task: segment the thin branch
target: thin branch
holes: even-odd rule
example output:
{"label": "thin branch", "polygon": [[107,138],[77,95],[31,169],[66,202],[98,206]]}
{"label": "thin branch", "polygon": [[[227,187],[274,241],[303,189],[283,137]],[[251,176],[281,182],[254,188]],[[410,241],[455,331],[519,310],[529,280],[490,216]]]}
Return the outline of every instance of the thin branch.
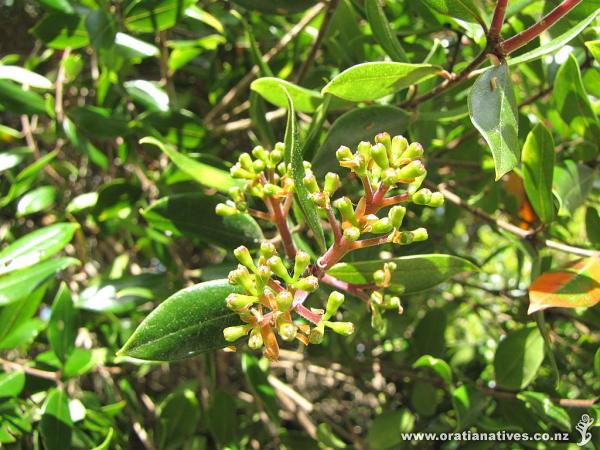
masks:
{"label": "thin branch", "polygon": [[0,364],[8,371],[21,371],[27,374],[35,377],[44,379],[49,380],[54,382],[58,385],[62,385],[60,377],[60,372],[54,372],[38,369],[21,364],[16,362],[10,361],[0,358]]}
{"label": "thin branch", "polygon": [[58,124],[62,124],[64,117],[63,99],[64,93],[64,85],[65,77],[66,73],[64,65],[65,60],[69,57],[71,50],[70,48],[66,48],[63,52],[57,72],[56,80],[55,85],[55,110],[56,120]]}
{"label": "thin branch", "polygon": [[500,37],[501,29],[504,21],[508,0],[498,0],[495,8],[494,13],[491,24],[488,34],[488,39],[497,41]]}
{"label": "thin branch", "polygon": [[169,98],[170,108],[174,110],[176,107],[177,101],[175,87],[172,78],[172,74],[169,68],[169,62],[168,64],[169,55],[166,42],[167,42],[167,38],[166,31],[161,31],[157,36],[157,41],[160,52],[159,58],[161,78],[161,82],[165,87]]}
{"label": "thin branch", "polygon": [[368,294],[363,291],[369,288],[376,289],[376,285],[355,285],[338,279],[330,275],[326,274],[319,280],[325,283],[336,288],[347,292],[355,296],[368,303],[371,301]]}

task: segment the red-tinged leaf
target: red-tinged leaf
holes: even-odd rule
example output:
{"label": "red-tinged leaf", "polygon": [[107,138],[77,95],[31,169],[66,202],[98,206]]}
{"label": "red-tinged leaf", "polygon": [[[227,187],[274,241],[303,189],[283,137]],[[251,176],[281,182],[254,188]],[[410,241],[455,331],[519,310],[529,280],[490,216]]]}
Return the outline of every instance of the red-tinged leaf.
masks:
{"label": "red-tinged leaf", "polygon": [[560,270],[544,273],[533,282],[529,289],[530,306],[529,304],[528,314],[551,307],[563,307],[572,308],[593,306],[600,301],[600,257],[592,257],[577,261]]}

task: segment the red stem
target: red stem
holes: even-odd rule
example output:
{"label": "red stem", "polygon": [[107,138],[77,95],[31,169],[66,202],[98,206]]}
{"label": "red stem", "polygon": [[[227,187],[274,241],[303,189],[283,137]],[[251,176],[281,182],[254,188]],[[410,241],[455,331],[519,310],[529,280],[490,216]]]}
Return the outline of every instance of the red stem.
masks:
{"label": "red stem", "polygon": [[342,237],[338,243],[335,243],[318,259],[317,264],[322,271],[324,272],[330,268],[339,261],[352,249],[353,243],[352,241],[349,241]]}
{"label": "red stem", "polygon": [[359,249],[366,248],[371,246],[380,245],[387,243],[388,243],[388,240],[389,234],[386,234],[386,235],[378,237],[367,239],[365,239],[355,242],[353,246],[353,249]]}
{"label": "red stem", "polygon": [[365,192],[366,201],[371,203],[373,195],[372,189],[368,175],[363,176],[365,177],[361,177],[361,179]]}
{"label": "red stem", "polygon": [[325,210],[327,214],[328,221],[331,227],[334,237],[334,244],[336,244],[340,242],[342,238],[342,234],[337,219],[336,219],[330,206],[328,205],[325,209]]}
{"label": "red stem", "polygon": [[321,320],[322,315],[320,314],[315,313],[311,311],[301,303],[294,308],[295,312],[306,319],[315,324],[318,324]]}
{"label": "red stem", "polygon": [[332,286],[336,288],[347,292],[359,298],[364,301],[369,302],[370,300],[369,296],[362,289],[376,288],[376,285],[355,285],[338,279],[329,275],[325,274],[321,279],[321,281]]}
{"label": "red stem", "polygon": [[488,32],[488,40],[498,40],[500,36],[501,29],[504,22],[505,14],[507,6],[508,0],[498,0],[496,6],[489,31]]}
{"label": "red stem", "polygon": [[291,233],[287,223],[287,221],[282,209],[279,199],[272,197],[271,202],[273,210],[273,217],[277,227],[279,233],[282,239],[286,254],[288,258],[293,259],[296,254],[296,249],[292,239]]}
{"label": "red stem", "polygon": [[501,49],[504,54],[509,54],[532,40],[554,24],[579,4],[582,0],[564,0],[555,8],[538,22],[529,28],[505,41],[500,45]]}
{"label": "red stem", "polygon": [[386,198],[383,199],[381,203],[381,207],[396,205],[396,204],[408,201],[410,198],[410,194],[407,193],[403,193],[398,195]]}

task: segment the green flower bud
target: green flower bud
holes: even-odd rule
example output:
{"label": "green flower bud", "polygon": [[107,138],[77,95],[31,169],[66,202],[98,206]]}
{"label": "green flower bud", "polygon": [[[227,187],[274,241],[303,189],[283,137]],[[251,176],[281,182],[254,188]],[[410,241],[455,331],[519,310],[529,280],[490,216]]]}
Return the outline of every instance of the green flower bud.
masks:
{"label": "green flower bud", "polygon": [[393,228],[390,219],[388,217],[377,220],[371,227],[371,232],[375,234],[382,234],[390,232]]}
{"label": "green flower bud", "polygon": [[373,278],[375,283],[378,287],[382,287],[385,284],[386,280],[386,275],[385,271],[380,269],[380,270],[375,271],[373,274]]}
{"label": "green flower bud", "polygon": [[278,332],[282,339],[289,342],[294,340],[297,334],[297,328],[293,323],[287,322],[281,324],[278,329]]}
{"label": "green flower bud", "polygon": [[370,296],[370,297],[372,308],[374,308],[373,304],[378,305],[382,305],[384,301],[383,296],[383,294],[379,291],[373,291]]}
{"label": "green flower bud", "polygon": [[274,149],[279,150],[277,151],[285,152],[285,144],[282,142],[277,142],[274,147]]}
{"label": "green flower bud", "polygon": [[343,230],[343,236],[345,239],[350,241],[354,241],[358,240],[361,234],[360,229],[356,227],[352,226],[347,228]]}
{"label": "green flower bud", "polygon": [[428,239],[428,233],[426,229],[421,227],[416,229],[412,231],[413,239],[414,243],[415,242],[423,241]]}
{"label": "green flower bud", "polygon": [[269,155],[269,163],[271,167],[275,167],[276,166],[282,161],[283,157],[283,152],[279,150],[275,149],[275,150],[271,151]]}
{"label": "green flower bud", "polygon": [[371,155],[374,160],[378,166],[382,169],[387,169],[389,166],[389,161],[386,146],[380,143],[378,143],[372,146]]}
{"label": "green flower bud", "polygon": [[349,336],[353,334],[355,330],[353,322],[331,322],[325,321],[324,324],[333,331],[338,334],[345,336]]}
{"label": "green flower bud", "polygon": [[239,211],[235,207],[222,203],[220,203],[216,205],[215,211],[217,215],[225,217],[237,214],[239,214]]}
{"label": "green flower bud", "polygon": [[259,295],[255,284],[254,279],[245,266],[239,265],[237,269],[229,274],[231,276],[229,277],[230,283],[233,279],[233,284],[237,284],[241,285],[244,289],[246,291],[253,295]]}
{"label": "green flower bud", "polygon": [[424,150],[421,144],[417,142],[412,142],[409,146],[403,153],[401,157],[403,159],[408,159],[412,160],[421,158],[424,154]]}
{"label": "green flower bud", "polygon": [[254,172],[262,172],[266,167],[266,166],[265,162],[259,159],[255,160],[254,159],[253,166]]}
{"label": "green flower bud", "polygon": [[310,343],[314,344],[318,344],[322,343],[324,335],[324,326],[323,322],[321,322],[313,328],[310,332],[309,335],[309,339]]}
{"label": "green flower bud", "polygon": [[342,197],[333,202],[333,206],[338,209],[344,220],[348,221],[354,225],[354,226],[358,226],[358,222],[356,218],[353,206],[351,200],[347,197]]}
{"label": "green flower bud", "polygon": [[224,328],[223,333],[224,337],[227,342],[232,342],[244,336],[248,331],[250,327],[249,325],[238,325],[240,326],[235,326]]}
{"label": "green flower bud", "polygon": [[286,162],[282,162],[277,165],[277,169],[278,173],[282,175],[282,176],[287,174],[288,172],[288,168],[285,163]]}
{"label": "green flower bud", "polygon": [[392,137],[391,150],[391,154],[392,162],[394,162],[401,158],[402,153],[405,151],[408,146],[408,142],[407,139],[400,135]]}
{"label": "green flower bud", "polygon": [[345,299],[344,295],[337,291],[333,291],[329,296],[327,302],[325,315],[322,317],[326,320],[330,318],[335,315],[338,310],[343,303]]}
{"label": "green flower bud", "polygon": [[298,251],[295,257],[295,262],[294,266],[293,279],[298,280],[302,275],[310,263],[310,258],[309,254],[303,251]]}
{"label": "green flower bud", "polygon": [[228,193],[230,197],[235,203],[242,202],[245,200],[245,196],[240,187],[236,186],[232,186],[234,187],[229,188]]}
{"label": "green flower bud", "polygon": [[397,175],[399,180],[412,180],[425,174],[426,170],[423,164],[420,160],[415,160],[406,165],[399,170]]}
{"label": "green flower bud", "polygon": [[322,208],[326,208],[329,198],[329,196],[324,192],[314,192],[316,193],[309,194],[311,200],[318,206]]}
{"label": "green flower bud", "polygon": [[325,177],[324,187],[324,191],[331,197],[338,190],[341,185],[340,178],[338,174],[332,172],[328,172]]}
{"label": "green flower bud", "polygon": [[269,153],[260,145],[256,145],[252,150],[252,155],[256,158],[262,161],[266,164],[269,160]]}
{"label": "green flower bud", "polygon": [[413,242],[414,238],[414,235],[412,231],[404,231],[396,234],[393,239],[393,242],[397,244],[403,245],[407,245]]}
{"label": "green flower bud", "polygon": [[353,154],[351,150],[348,147],[344,146],[340,146],[336,152],[336,157],[338,161],[340,161],[349,160],[353,158]]}
{"label": "green flower bud", "polygon": [[247,170],[243,168],[238,164],[236,163],[231,167],[230,172],[231,176],[234,178],[238,178],[252,180],[256,178],[256,174]]}
{"label": "green flower bud", "polygon": [[392,207],[388,213],[388,217],[392,227],[397,229],[401,227],[404,218],[406,213],[406,207],[399,205],[397,205]]}
{"label": "green flower bud", "polygon": [[391,151],[391,136],[386,132],[381,132],[376,135],[374,139],[376,143],[381,144],[385,147],[386,151]]}
{"label": "green flower bud", "polygon": [[260,253],[263,257],[267,259],[276,254],[277,252],[276,248],[274,244],[268,241],[262,241],[260,249]]}
{"label": "green flower bud", "polygon": [[403,312],[403,306],[402,306],[400,298],[397,296],[390,296],[385,299],[384,307],[387,309],[396,309],[398,310],[398,314],[402,314]]}
{"label": "green flower bud", "polygon": [[390,186],[395,184],[398,183],[399,179],[398,175],[399,171],[399,169],[387,168],[389,169],[384,170],[381,176],[383,183]]}
{"label": "green flower bud", "polygon": [[265,194],[270,197],[281,196],[285,195],[285,193],[283,189],[279,186],[270,183],[266,183],[263,188]]}
{"label": "green flower bud", "polygon": [[270,268],[278,277],[282,279],[287,283],[293,283],[292,277],[289,275],[288,271],[280,257],[276,255],[274,255],[267,260],[267,263]]}
{"label": "green flower bud", "polygon": [[426,188],[423,188],[412,194],[411,200],[416,204],[421,205],[428,205],[431,200],[432,194],[430,190]]}
{"label": "green flower bud", "polygon": [[238,161],[242,168],[250,172],[254,172],[253,161],[251,157],[248,153],[242,153],[239,158]]}
{"label": "green flower bud", "polygon": [[285,290],[278,293],[275,298],[276,303],[279,311],[289,311],[293,303],[293,295],[289,291]]}
{"label": "green flower bud", "polygon": [[368,160],[371,156],[371,150],[372,146],[370,142],[365,141],[361,141],[358,145],[358,153],[366,160]]}
{"label": "green flower bud", "polygon": [[263,345],[263,339],[258,326],[252,329],[248,343],[249,347],[254,350],[260,349]]}
{"label": "green flower bud", "polygon": [[387,321],[382,317],[381,313],[378,308],[372,308],[372,313],[371,324],[372,328],[382,334],[385,334],[387,329]]}
{"label": "green flower bud", "polygon": [[226,303],[229,308],[233,310],[240,310],[245,309],[249,307],[258,301],[258,298],[255,296],[251,296],[240,294],[233,293],[228,295],[226,299]]}
{"label": "green flower bud", "polygon": [[249,250],[244,246],[240,246],[234,250],[234,255],[240,263],[253,271],[256,271],[256,267],[250,254]]}
{"label": "green flower bud", "polygon": [[310,193],[314,193],[320,191],[318,184],[314,175],[312,172],[308,172],[303,179],[303,183]]}
{"label": "green flower bud", "polygon": [[295,288],[307,292],[313,292],[317,290],[319,285],[317,277],[311,275],[307,277],[300,279],[291,285]]}
{"label": "green flower bud", "polygon": [[442,193],[440,192],[434,192],[436,193],[432,193],[430,200],[427,206],[436,208],[442,206],[444,202],[444,197]]}
{"label": "green flower bud", "polygon": [[263,286],[267,284],[271,277],[271,271],[269,267],[262,265],[260,266],[259,266],[257,271],[256,273],[261,282]]}

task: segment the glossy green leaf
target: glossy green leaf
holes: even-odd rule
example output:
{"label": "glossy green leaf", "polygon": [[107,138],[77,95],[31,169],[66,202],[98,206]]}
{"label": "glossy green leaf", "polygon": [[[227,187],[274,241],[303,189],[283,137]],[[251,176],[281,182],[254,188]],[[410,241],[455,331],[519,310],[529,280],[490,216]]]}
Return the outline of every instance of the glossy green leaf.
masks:
{"label": "glossy green leaf", "polygon": [[561,119],[569,126],[572,131],[585,138],[593,142],[600,140],[600,127],[597,118],[587,94],[584,88],[579,67],[577,61],[571,53],[566,62],[559,68],[555,79],[552,99]]}
{"label": "glossy green leaf", "polygon": [[309,113],[314,112],[322,101],[322,98],[319,92],[307,89],[282,79],[271,77],[265,77],[255,80],[251,85],[251,89],[259,94],[268,101],[276,106],[286,108],[288,107],[288,101],[284,91],[280,87],[284,86],[292,99],[296,110],[300,112],[305,112]]}
{"label": "glossy green leaf", "polygon": [[78,128],[90,135],[105,139],[114,138],[121,136],[126,136],[129,132],[128,120],[126,116],[116,111],[110,109],[93,106],[86,106],[70,109],[67,113],[68,116]]}
{"label": "glossy green leaf", "polygon": [[47,259],[64,248],[69,243],[79,226],[78,224],[68,223],[58,223],[46,227],[40,228],[18,239],[0,251],[0,275],[19,269],[36,264]]}
{"label": "glossy green leaf", "polygon": [[276,396],[274,387],[268,381],[266,372],[260,367],[258,359],[253,355],[246,353],[242,354],[242,368],[247,382],[264,409],[272,420],[277,424],[280,422],[279,415],[279,407]]}
{"label": "glossy green leaf", "polygon": [[497,385],[502,388],[509,389],[522,389],[530,384],[535,377],[544,359],[544,340],[537,327],[535,325],[524,327],[518,330],[510,332],[499,344],[495,354],[494,361],[495,377]]}
{"label": "glossy green leaf", "polygon": [[400,62],[407,62],[408,58],[403,48],[391,27],[383,9],[378,0],[365,0],[365,8],[368,20],[376,40],[393,61]]}
{"label": "glossy green leaf", "polygon": [[56,188],[53,186],[42,186],[28,192],[20,198],[17,204],[17,216],[21,217],[37,213],[50,208],[54,203],[56,198],[57,192]]}
{"label": "glossy green leaf", "polygon": [[68,257],[47,260],[30,267],[19,270],[0,276],[0,305],[2,305],[14,302],[27,296],[56,273],[72,265],[80,263],[76,259]]}
{"label": "glossy green leaf", "polygon": [[52,82],[45,77],[41,75],[21,67],[8,65],[0,65],[0,79],[7,79],[28,87],[43,89],[52,89],[54,86]]}
{"label": "glossy green leaf", "polygon": [[57,292],[52,305],[50,318],[47,331],[48,339],[52,349],[56,355],[62,362],[66,361],[74,347],[76,336],[77,338],[78,326],[77,319],[78,313],[74,306],[70,291],[64,281],[60,286]]}
{"label": "glossy green leaf", "polygon": [[168,298],[146,317],[120,351],[119,355],[129,356],[141,359],[167,361],[188,358],[207,351],[222,348],[230,344],[223,338],[223,328],[239,324],[239,316],[226,306],[225,299],[230,293],[239,292],[239,288],[233,286],[226,280],[216,280],[198,284],[180,291]]}
{"label": "glossy green leaf", "polygon": [[196,5],[193,4],[185,10],[185,16],[192,19],[197,20],[215,29],[220,33],[224,33],[224,29],[223,25],[219,19],[213,15],[201,9]]}
{"label": "glossy green leaf", "polygon": [[14,332],[18,328],[34,316],[38,311],[41,302],[46,291],[45,287],[43,286],[22,299],[4,306],[0,311],[0,343]]}
{"label": "glossy green leaf", "polygon": [[110,450],[110,444],[113,438],[114,434],[114,428],[110,428],[107,434],[105,439],[98,445],[91,450]]}
{"label": "glossy green leaf", "polygon": [[117,32],[115,38],[116,50],[124,56],[130,58],[144,58],[158,56],[160,50],[155,46],[132,36],[121,32]]}
{"label": "glossy green leaf", "polygon": [[174,147],[169,144],[160,141],[152,137],[146,137],[140,140],[140,144],[149,144],[159,147],[181,171],[185,173],[201,184],[206,186],[215,188],[221,192],[227,192],[230,187],[241,185],[238,181],[233,179],[227,172],[194,160],[176,151]]}
{"label": "glossy green leaf", "polygon": [[52,12],[44,16],[31,31],[36,37],[44,42],[48,47],[56,49],[64,49],[66,48],[77,49],[85,46],[90,42],[84,24],[84,17],[77,14],[64,14],[56,12]]}
{"label": "glossy green leaf", "polygon": [[39,0],[43,5],[53,9],[60,12],[67,14],[73,14],[75,11],[73,7],[68,0]]}
{"label": "glossy green leaf", "polygon": [[460,273],[479,270],[476,266],[468,260],[455,256],[438,254],[399,257],[388,260],[363,261],[348,263],[338,263],[329,270],[328,274],[340,280],[355,284],[367,284],[373,282],[373,272],[382,268],[384,261],[392,261],[397,265],[397,269],[393,272],[389,289],[406,294],[410,294],[430,289]]}
{"label": "glossy green leaf", "polygon": [[449,16],[469,22],[475,22],[485,26],[485,23],[478,8],[472,0],[422,0],[426,5],[435,11],[443,15]]}
{"label": "glossy green leaf", "polygon": [[328,93],[345,100],[357,102],[375,100],[385,96],[393,94],[402,90],[413,84],[417,84],[435,76],[440,71],[442,67],[426,64],[413,64],[394,62],[367,62],[350,67],[332,79],[321,91],[322,95]]}
{"label": "glossy green leaf", "polygon": [[23,389],[25,385],[25,375],[23,371],[11,371],[13,372],[1,373],[0,376],[0,399],[12,398],[18,396]]}
{"label": "glossy green leaf", "polygon": [[597,62],[600,62],[600,39],[596,40],[590,41],[585,42],[585,44],[588,49]]}
{"label": "glossy green leaf", "polygon": [[286,15],[300,12],[307,9],[315,4],[315,0],[279,0],[276,2],[269,0],[233,0],[233,3],[237,4],[247,9],[256,11],[267,14],[271,14]]}
{"label": "glossy green leaf", "polygon": [[518,398],[527,404],[540,418],[546,422],[549,422],[555,425],[560,429],[568,432],[572,430],[570,417],[565,409],[554,404],[550,398],[545,394],[541,392],[536,392],[526,391],[517,394]]}
{"label": "glossy green leaf", "polygon": [[89,11],[85,19],[85,25],[91,44],[96,50],[101,49],[107,49],[113,46],[115,42],[115,38],[117,31],[117,26],[112,16],[107,13],[104,9]]}
{"label": "glossy green leaf", "polygon": [[329,171],[347,173],[345,169],[340,168],[335,155],[336,151],[342,144],[352,149],[361,141],[371,141],[378,132],[386,131],[393,135],[405,133],[409,125],[410,115],[404,110],[389,105],[373,105],[362,108],[354,109],[344,114],[337,119],[329,130],[321,146],[312,161],[313,171],[319,176],[323,176]]}
{"label": "glossy green leaf", "polygon": [[294,181],[294,192],[300,206],[305,217],[307,223],[313,232],[319,248],[324,252],[326,248],[324,233],[321,224],[316,205],[310,198],[310,194],[303,182],[305,176],[305,172],[302,145],[301,147],[293,100],[282,86],[280,89],[288,96],[288,115],[285,136],[285,160],[290,164],[292,177]]}
{"label": "glossy green leaf", "polygon": [[546,55],[562,48],[573,39],[579,35],[594,19],[600,12],[600,10],[596,10],[583,20],[570,28],[564,33],[556,37],[543,45],[523,54],[513,58],[509,58],[507,62],[510,66],[533,61]]}
{"label": "glossy green leaf", "polygon": [[366,442],[369,446],[368,448],[374,450],[387,450],[399,447],[403,441],[401,433],[407,433],[413,431],[415,423],[415,418],[408,408],[403,408],[389,411],[385,411],[374,418],[368,430],[366,438]]}
{"label": "glossy green leaf", "polygon": [[70,415],[68,399],[67,395],[62,389],[56,388],[48,390],[48,396],[44,405],[41,419],[39,427],[45,449],[50,450],[63,450],[71,447],[71,442],[73,422]]}
{"label": "glossy green leaf", "polygon": [[318,441],[322,444],[327,448],[334,449],[342,449],[347,448],[347,444],[337,436],[335,435],[328,423],[322,423],[318,425],[316,432]]}
{"label": "glossy green leaf", "polygon": [[17,147],[1,152],[0,153],[0,173],[4,171],[8,170],[18,165],[33,152],[27,147]]}
{"label": "glossy green leaf", "polygon": [[596,208],[589,206],[586,211],[585,221],[586,225],[586,231],[588,239],[595,247],[600,247],[600,212]]}
{"label": "glossy green leaf", "polygon": [[592,306],[600,302],[600,258],[590,257],[585,259],[576,261],[560,269],[544,273],[535,279],[529,288],[529,314],[551,307],[563,307],[572,308]]}
{"label": "glossy green leaf", "polygon": [[469,93],[468,102],[471,121],[485,139],[491,149],[495,164],[496,180],[500,179],[503,175],[510,171],[520,162],[520,146],[518,140],[518,111],[509,70],[506,63],[502,63],[479,76]]}
{"label": "glossy green leaf", "polygon": [[413,364],[413,368],[427,367],[434,371],[448,386],[452,386],[452,371],[450,367],[447,362],[439,358],[434,357],[430,355],[423,355]]}
{"label": "glossy green leaf", "polygon": [[452,401],[458,420],[457,431],[462,431],[478,421],[489,402],[489,398],[473,386],[463,385],[452,391]]}
{"label": "glossy green leaf", "polygon": [[7,80],[0,80],[0,104],[12,112],[26,114],[45,114],[46,110],[44,100],[39,94],[31,91],[24,91],[21,86]]}
{"label": "glossy green leaf", "polygon": [[155,84],[146,80],[130,80],[123,84],[128,94],[135,100],[139,102],[149,109],[152,110],[165,112],[169,110],[169,105],[170,101],[167,93]]}
{"label": "glossy green leaf", "polygon": [[141,0],[131,3],[129,8],[126,9],[124,21],[125,25],[130,31],[135,32],[145,33],[165,30],[175,25],[177,21],[183,18],[185,10],[191,5],[195,3],[194,0],[164,0],[156,1]]}
{"label": "glossy green leaf", "polygon": [[46,326],[46,322],[39,318],[33,318],[25,321],[13,329],[11,331],[5,338],[0,341],[0,350],[4,350],[15,349],[22,346],[26,346],[32,343],[38,335]]}
{"label": "glossy green leaf", "polygon": [[538,123],[528,135],[522,152],[523,172],[523,179],[525,191],[530,202],[534,210],[542,222],[547,223],[551,222],[554,217],[554,203],[552,191],[552,184],[555,155],[553,138],[550,132],[542,123]]}
{"label": "glossy green leaf", "polygon": [[143,211],[144,218],[153,226],[161,230],[170,232],[177,236],[187,236],[196,237],[206,242],[213,243],[226,248],[233,249],[241,245],[245,245],[251,248],[258,247],[264,239],[261,229],[253,218],[247,214],[239,214],[223,217],[215,214],[215,206],[224,199],[214,196],[210,196],[199,193],[185,193],[162,198]]}
{"label": "glossy green leaf", "polygon": [[157,436],[160,449],[179,448],[188,441],[194,433],[200,418],[201,407],[197,399],[193,390],[189,389],[183,389],[185,390],[173,392],[158,406],[158,431]]}
{"label": "glossy green leaf", "polygon": [[573,214],[577,208],[584,204],[588,196],[591,191],[596,174],[594,170],[583,164],[577,164],[571,160],[566,160],[563,164],[555,166],[553,177],[553,191],[559,202],[560,206],[558,214],[561,216],[568,216]]}

